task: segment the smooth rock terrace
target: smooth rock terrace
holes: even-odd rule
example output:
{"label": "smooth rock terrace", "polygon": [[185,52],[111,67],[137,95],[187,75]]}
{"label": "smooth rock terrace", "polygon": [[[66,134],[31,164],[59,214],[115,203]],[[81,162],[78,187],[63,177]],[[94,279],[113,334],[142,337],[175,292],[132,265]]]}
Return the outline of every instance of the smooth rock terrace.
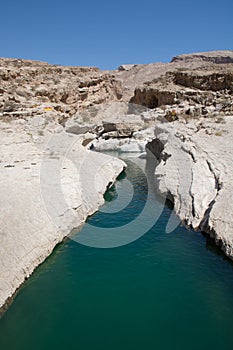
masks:
{"label": "smooth rock terrace", "polygon": [[65,238],[73,229],[78,227],[85,222],[87,216],[95,212],[104,201],[103,196],[109,183],[113,182],[125,166],[123,162],[115,158],[89,151],[82,146],[82,137],[65,133],[59,125],[52,125],[46,130],[44,136],[38,134],[37,129],[33,124],[27,123],[23,120],[17,120],[10,123],[0,122],[0,132],[1,156],[0,169],[1,173],[0,218],[1,223],[0,244],[0,306],[4,305],[26,278],[30,276],[34,269],[50,255],[55,246]]}

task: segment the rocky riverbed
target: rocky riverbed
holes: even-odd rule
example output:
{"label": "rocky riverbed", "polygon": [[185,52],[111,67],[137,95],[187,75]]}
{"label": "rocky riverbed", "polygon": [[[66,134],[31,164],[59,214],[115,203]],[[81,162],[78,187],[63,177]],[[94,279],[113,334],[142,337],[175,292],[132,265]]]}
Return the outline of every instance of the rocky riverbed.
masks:
{"label": "rocky riverbed", "polygon": [[[233,51],[218,51],[214,52],[176,56],[168,63],[155,63],[147,65],[123,65],[114,71],[101,71],[96,68],[56,66],[41,62],[27,61],[19,59],[0,59],[0,165],[1,179],[0,282],[0,306],[4,305],[22,283],[72,229],[81,225],[103,202],[103,193],[125,166],[122,161],[90,150],[116,150],[122,152],[134,152],[144,156],[149,149],[156,157],[159,163],[156,169],[155,176],[159,192],[173,201],[176,214],[186,224],[210,234],[228,257],[233,258],[232,178],[233,166],[231,154],[233,146]],[[93,182],[95,174],[97,181]]]}

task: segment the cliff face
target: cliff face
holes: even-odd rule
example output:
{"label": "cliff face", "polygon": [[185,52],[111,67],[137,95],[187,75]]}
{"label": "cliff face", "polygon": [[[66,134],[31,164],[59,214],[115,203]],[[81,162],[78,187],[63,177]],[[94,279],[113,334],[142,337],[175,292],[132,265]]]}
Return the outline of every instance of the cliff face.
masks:
{"label": "cliff face", "polygon": [[142,89],[148,86],[152,86],[154,83],[158,83],[158,87],[160,90],[167,87],[167,83],[172,82],[169,78],[169,73],[175,74],[176,72],[189,71],[190,73],[199,70],[200,74],[223,71],[226,69],[232,72],[233,60],[233,51],[214,51],[210,52],[175,56],[170,63],[154,63],[142,65],[135,65],[131,67],[131,69],[123,71],[118,71],[116,75],[119,80],[121,81],[123,90],[123,100],[126,101],[133,97],[135,89],[140,88]]}
{"label": "cliff face", "polygon": [[222,64],[226,64],[233,63],[233,51],[227,50],[217,50],[219,51],[203,52],[191,54],[186,54],[175,56],[171,61],[171,63],[178,62],[186,62],[190,61],[193,62],[195,61],[207,63]]}
{"label": "cliff face", "polygon": [[[113,182],[118,174],[122,171],[124,164],[120,160],[98,154],[94,154],[82,146],[85,142],[83,137],[67,134],[61,125],[79,111],[93,105],[98,105],[111,101],[118,101],[121,97],[121,84],[115,78],[112,72],[101,72],[98,68],[86,67],[65,67],[42,62],[1,58],[0,63],[0,141],[1,145],[0,156],[1,187],[0,200],[1,210],[0,217],[2,224],[0,231],[0,308],[40,263],[51,253],[56,244],[69,234],[72,229],[79,226],[85,221],[86,217],[98,209],[99,205],[103,203],[103,195],[109,182]],[[73,147],[72,160],[76,167],[72,169],[65,155],[71,145]],[[83,185],[95,176],[98,182],[87,188]],[[86,173],[84,177],[80,178],[80,173],[83,168]],[[60,162],[68,162],[64,170]],[[97,194],[94,185],[98,188]],[[97,164],[99,168],[95,171]]]}
{"label": "cliff face", "polygon": [[233,92],[233,67],[227,65],[222,69],[213,69],[208,71],[195,70],[194,72],[190,71],[179,71],[175,72],[173,80],[175,84],[185,87],[194,88],[203,91],[205,90],[210,91],[214,91],[214,92],[218,91],[227,90],[231,93]]}
{"label": "cliff face", "polygon": [[183,103],[188,103],[192,106],[199,107],[213,106],[214,107],[219,106],[215,111],[219,111],[220,106],[224,107],[228,106],[228,110],[225,108],[224,112],[232,113],[233,111],[231,96],[233,91],[233,63],[225,64],[214,64],[210,63],[204,64],[205,61],[197,61],[196,59],[195,64],[199,63],[199,67],[192,68],[188,68],[190,65],[190,61],[184,61],[183,66],[178,67],[178,68],[168,64],[168,69],[165,74],[146,82],[134,90],[134,94],[130,101],[132,103],[138,104],[152,109],[164,105],[174,105],[178,106]]}
{"label": "cliff face", "polygon": [[233,147],[232,143],[233,131],[233,116],[229,116],[224,122],[216,123],[210,119],[200,118],[198,122],[190,120],[187,124],[178,120],[172,123],[158,124],[155,129],[155,139],[146,146],[156,155],[160,163],[157,167],[155,174],[158,181],[158,190],[165,196],[169,195],[173,199],[175,211],[181,220],[186,224],[210,234],[215,241],[230,258],[233,259],[233,220],[232,216],[233,206],[231,198],[232,194],[233,178],[232,174],[233,166],[232,153]]}
{"label": "cliff face", "polygon": [[105,72],[101,72],[98,68],[80,67],[68,67],[52,65],[42,62],[21,60],[17,59],[0,59],[0,112],[4,113],[14,112],[18,113],[22,112],[28,115],[37,115],[43,112],[43,108],[48,106],[53,110],[57,117],[64,118],[75,114],[78,110],[95,104],[99,104],[120,99],[121,97],[121,88],[120,83],[116,81],[113,74]]}
{"label": "cliff face", "polygon": [[[153,65],[133,67],[130,72],[137,69],[137,78],[147,70],[146,80],[142,78],[141,83],[136,86],[130,102],[148,107],[155,119],[155,138],[146,145],[155,154],[159,162],[155,174],[157,178],[159,192],[173,200],[175,211],[181,220],[195,229],[201,230],[211,235],[227,256],[233,259],[233,230],[232,207],[230,198],[232,194],[232,179],[233,165],[231,156],[233,148],[232,140],[233,136],[233,51],[217,51],[219,52],[199,53],[174,57],[169,64],[159,66]],[[130,74],[126,71],[125,76]]]}
{"label": "cliff face", "polygon": [[[231,198],[232,194],[232,181],[233,165],[231,156],[233,148],[232,140],[233,136],[233,51],[219,51],[217,52],[201,53],[177,56],[169,64],[154,64],[133,66],[126,70],[119,73],[124,92],[123,99],[128,99],[131,103],[141,105],[151,110],[141,113],[143,120],[154,119],[154,136],[149,134],[147,147],[155,154],[159,162],[155,173],[158,183],[158,191],[174,200],[174,208],[181,221],[194,228],[208,233],[228,256],[233,260],[233,226]],[[132,144],[138,133],[133,133],[132,138],[129,142],[128,150]],[[104,149],[103,142],[96,146]],[[116,142],[111,144],[108,139],[109,147],[113,147]]]}
{"label": "cliff face", "polygon": [[[97,68],[83,67],[66,67],[39,62],[16,59],[0,59],[0,170],[1,174],[0,217],[2,224],[0,231],[0,307],[6,301],[32,272],[51,252],[56,244],[62,240],[72,229],[84,222],[87,216],[94,212],[103,201],[102,193],[123,169],[124,163],[116,159],[92,152],[87,149],[90,145],[100,150],[119,149],[124,152],[143,152],[147,143],[160,162],[156,170],[159,191],[165,196],[172,196],[176,212],[183,221],[197,229],[201,229],[210,234],[229,257],[233,258],[233,226],[231,201],[233,182],[232,144],[233,132],[233,51],[219,51],[177,56],[169,63],[154,63],[146,65],[122,65],[117,71],[101,72]],[[85,183],[91,183],[93,175],[97,176],[97,193],[93,191],[93,186],[86,187]],[[67,156],[68,149],[73,156]]]}
{"label": "cliff face", "polygon": [[141,105],[152,109],[164,105],[169,105],[185,101],[191,101],[195,103],[203,99],[212,103],[216,103],[216,91],[220,94],[221,99],[225,98],[224,92],[232,93],[233,87],[233,56],[232,51],[221,51],[217,52],[183,55],[173,58],[171,63],[156,63],[145,65],[120,66],[118,71],[101,71],[97,68],[91,67],[65,67],[41,62],[16,59],[0,59],[0,114],[17,116],[22,115],[31,116],[44,114],[47,107],[55,120],[62,122],[88,107],[95,106],[100,106],[109,102],[120,101]]}

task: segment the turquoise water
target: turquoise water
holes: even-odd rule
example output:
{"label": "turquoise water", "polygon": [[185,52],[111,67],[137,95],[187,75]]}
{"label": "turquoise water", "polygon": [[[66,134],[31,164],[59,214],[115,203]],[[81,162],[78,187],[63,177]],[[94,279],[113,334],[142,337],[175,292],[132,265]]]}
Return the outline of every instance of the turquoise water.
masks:
{"label": "turquoise water", "polygon": [[[213,349],[233,349],[233,265],[199,233],[179,226],[170,234],[165,233],[166,224],[172,210],[166,205],[159,219],[147,233],[133,243],[116,248],[106,249],[98,249],[82,245],[70,239],[57,247],[52,255],[36,271],[20,290],[9,309],[0,320],[0,350],[75,349],[79,350],[152,349]],[[128,170],[128,177],[121,177],[116,187],[106,193],[106,208],[118,200],[117,190],[129,179],[134,185],[134,195],[128,206],[119,213],[109,214],[100,211],[90,219],[82,232],[96,226],[104,226],[104,230],[114,225],[129,222],[141,211],[147,198],[146,194],[147,188],[145,177],[133,164]],[[161,202],[155,196],[153,206],[160,206]]]}

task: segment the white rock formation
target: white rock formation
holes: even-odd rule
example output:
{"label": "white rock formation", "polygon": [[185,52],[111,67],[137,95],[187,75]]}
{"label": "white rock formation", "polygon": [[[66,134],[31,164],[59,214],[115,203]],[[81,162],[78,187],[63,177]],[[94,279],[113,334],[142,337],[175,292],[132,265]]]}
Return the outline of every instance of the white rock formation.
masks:
{"label": "white rock formation", "polygon": [[82,137],[65,133],[62,127],[52,124],[45,129],[41,128],[37,121],[33,119],[27,123],[23,119],[9,123],[0,122],[0,171],[1,175],[0,198],[0,219],[1,223],[0,234],[0,307],[4,305],[26,278],[30,276],[34,269],[45,260],[57,244],[75,228],[80,226],[85,220],[87,216],[95,212],[104,201],[103,195],[109,183],[113,182],[117,176],[123,169],[125,165],[122,161],[105,155],[92,152],[82,146]]}
{"label": "white rock formation", "polygon": [[122,153],[144,153],[146,150],[146,146],[149,141],[153,140],[154,136],[154,127],[151,127],[144,130],[134,132],[132,128],[132,137],[130,138],[113,138],[105,139],[104,136],[107,134],[103,134],[103,137],[93,140],[90,144],[93,146],[96,151],[108,151],[113,152],[111,151]]}
{"label": "white rock formation", "polygon": [[[222,115],[232,115],[232,83],[233,51],[219,51],[215,52],[176,56],[171,63],[157,63],[146,65],[123,66],[114,72],[101,72],[96,68],[52,66],[46,63],[12,59],[0,59],[0,75],[1,79],[0,94],[0,161],[1,182],[0,197],[0,307],[32,272],[52,251],[55,245],[74,228],[84,222],[86,216],[94,212],[103,201],[102,195],[108,183],[113,181],[125,164],[119,160],[91,152],[81,146],[94,144],[98,150],[116,150],[124,152],[144,152],[145,144],[155,136],[147,129],[161,121],[173,121],[178,118],[197,118],[194,122],[184,123],[177,121],[156,126],[156,140],[151,143],[151,147],[161,162],[156,171],[160,191],[165,194],[170,193],[174,199],[176,211],[180,218],[194,227],[209,231],[228,256],[233,257],[233,225],[231,196],[233,181],[232,147],[233,125],[232,117],[227,117],[225,124],[221,124]],[[214,117],[215,121],[200,120],[201,116]],[[110,130],[105,130],[107,124],[117,124]],[[64,133],[62,125],[70,134]]]}
{"label": "white rock formation", "polygon": [[146,141],[140,141],[132,139],[126,138],[127,139],[122,139],[112,138],[114,139],[105,140],[103,139],[95,140],[91,143],[96,151],[101,151],[101,152],[105,151],[116,152],[125,153],[129,152],[136,153],[141,153],[145,152]]}
{"label": "white rock formation", "polygon": [[231,259],[233,259],[233,203],[232,199],[233,177],[233,160],[232,156],[233,146],[233,117],[226,117],[221,123],[211,120],[202,119],[198,121],[190,121],[188,123],[177,121],[170,123],[159,124],[155,130],[156,139],[148,145],[149,149],[154,153],[160,162],[156,169],[156,176],[158,180],[158,189],[162,194],[173,198],[175,211],[181,220],[190,225],[195,229],[200,229],[208,233],[214,238],[216,242]]}

